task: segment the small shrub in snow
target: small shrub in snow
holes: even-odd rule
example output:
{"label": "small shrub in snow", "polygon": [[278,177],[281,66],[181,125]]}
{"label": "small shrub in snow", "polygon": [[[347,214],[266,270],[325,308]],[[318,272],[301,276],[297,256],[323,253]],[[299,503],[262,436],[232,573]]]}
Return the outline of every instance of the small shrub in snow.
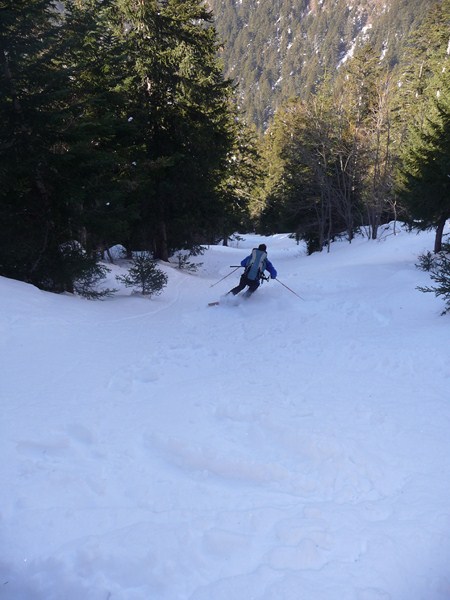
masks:
{"label": "small shrub in snow", "polygon": [[433,266],[430,269],[430,277],[436,284],[435,286],[425,287],[418,287],[417,289],[423,292],[433,292],[436,297],[442,296],[447,306],[441,314],[443,315],[450,311],[450,258],[442,252],[434,260]]}
{"label": "small shrub in snow", "polygon": [[245,238],[241,236],[237,233],[232,234],[234,235],[229,236],[228,241],[231,243],[236,243],[236,247],[238,247],[239,243],[239,242],[244,241]]}
{"label": "small shrub in snow", "polygon": [[105,289],[98,289],[98,284],[105,279],[110,270],[105,266],[99,263],[95,256],[89,256],[77,241],[72,241],[61,245],[60,250],[62,258],[61,264],[59,272],[60,277],[66,280],[65,291],[69,291],[88,299],[100,299],[113,295],[116,290],[107,288]]}
{"label": "small shrub in snow", "polygon": [[145,254],[141,254],[134,257],[127,274],[122,276],[118,275],[116,279],[127,287],[131,287],[143,295],[151,296],[160,294],[167,283],[168,277],[162,270],[158,268],[155,261]]}
{"label": "small shrub in snow", "polygon": [[436,258],[434,254],[429,251],[426,253],[418,256],[419,262],[415,264],[417,268],[423,271],[428,272],[431,270],[434,265],[436,261]]}
{"label": "small shrub in snow", "polygon": [[450,241],[447,241],[442,243],[442,252],[446,254],[450,254]]}
{"label": "small shrub in snow", "polygon": [[83,275],[74,282],[74,291],[83,297],[91,300],[94,299],[100,299],[111,296],[118,290],[109,288],[103,289],[98,289],[97,287],[100,282],[105,279],[110,270],[106,266],[94,263],[88,271],[84,272]]}
{"label": "small shrub in snow", "polygon": [[201,245],[202,244],[193,244],[195,245],[191,246],[188,252],[190,257],[191,256],[196,256],[203,255],[205,251],[207,248],[206,247]]}
{"label": "small shrub in snow", "polygon": [[196,272],[203,263],[193,263],[188,260],[193,254],[190,252],[184,252],[180,251],[175,254],[173,258],[177,261],[177,268],[181,270],[187,271],[192,273]]}

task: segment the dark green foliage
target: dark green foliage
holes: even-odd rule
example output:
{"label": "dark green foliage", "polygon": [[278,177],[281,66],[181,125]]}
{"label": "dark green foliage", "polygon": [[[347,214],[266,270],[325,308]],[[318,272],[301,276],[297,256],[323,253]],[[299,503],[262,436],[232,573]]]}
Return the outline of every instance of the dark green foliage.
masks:
{"label": "dark green foliage", "polygon": [[433,104],[439,85],[439,78],[443,70],[447,69],[450,20],[450,0],[437,0],[431,3],[425,12],[421,25],[411,31],[410,35],[406,38],[398,71],[398,114],[402,116],[404,125],[408,127],[412,125],[421,131],[426,125],[426,119],[433,110]]}
{"label": "dark green foliage", "polygon": [[163,2],[124,0],[66,0],[63,12],[57,12],[52,0],[20,0],[2,5],[0,48],[1,73],[0,88],[0,218],[3,230],[0,239],[0,274],[28,281],[54,291],[72,290],[79,271],[69,274],[59,249],[70,240],[78,240],[90,257],[99,249],[120,243],[131,249],[151,250],[156,257],[167,259],[171,250],[206,242],[245,219],[249,197],[239,192],[248,184],[230,159],[239,142],[240,129],[232,102],[232,82],[224,81],[217,55],[217,42],[211,15],[201,0],[170,0]]}
{"label": "dark green foliage", "polygon": [[216,56],[217,46],[215,31],[211,25],[211,15],[200,0],[171,0],[162,4],[142,3],[137,10],[132,0],[121,0],[110,14],[111,25],[123,44],[127,57],[126,76],[120,84],[127,96],[130,127],[134,133],[134,144],[130,149],[130,183],[138,203],[138,218],[132,231],[132,240],[135,246],[151,249],[155,257],[167,260],[172,249],[196,243],[198,238],[206,238],[209,232],[214,229],[217,215],[222,209],[222,201],[218,189],[227,167],[227,157],[233,143],[229,105],[232,92],[231,84],[224,81]]}
{"label": "dark green foliage", "polygon": [[418,287],[417,289],[423,292],[433,292],[436,297],[442,297],[445,302],[445,308],[441,314],[443,315],[450,311],[450,259],[446,254],[442,252],[435,259],[430,269],[430,276],[436,285],[425,287]]}
{"label": "dark green foliage", "polygon": [[67,110],[70,119],[66,137],[67,151],[64,155],[65,167],[70,176],[66,184],[66,194],[70,196],[77,207],[78,236],[89,251],[129,239],[131,227],[138,217],[136,202],[131,193],[129,177],[130,169],[129,148],[135,141],[132,130],[128,122],[127,105],[128,99],[120,85],[127,75],[123,46],[112,31],[108,20],[114,3],[110,0],[100,2],[96,0],[81,3],[71,0],[65,1],[64,44],[61,49],[61,68],[69,71],[71,80],[70,96]]}
{"label": "dark green foliage", "polygon": [[99,289],[99,285],[106,279],[110,269],[97,261],[95,257],[87,255],[83,249],[77,244],[72,243],[65,246],[62,250],[64,257],[64,265],[68,273],[68,281],[73,281],[73,292],[87,299],[92,300],[102,299],[113,295],[117,290],[109,288]]}
{"label": "dark green foliage", "polygon": [[89,299],[100,299],[112,295],[116,290],[107,288],[98,289],[98,284],[105,279],[110,270],[99,262],[95,256],[87,254],[78,242],[68,242],[59,247],[56,252],[47,254],[43,260],[39,270],[41,287],[50,291],[75,293]]}
{"label": "dark green foliage", "polygon": [[393,168],[395,161],[395,146],[396,138],[393,132],[393,103],[395,92],[395,81],[386,64],[382,63],[377,52],[371,44],[366,44],[357,49],[352,59],[343,67],[336,85],[342,91],[343,101],[352,139],[352,153],[351,160],[360,185],[364,224],[368,226],[371,239],[377,239],[379,226],[394,217],[392,208],[395,204],[395,195],[393,191]]}
{"label": "dark green foliage", "polygon": [[186,271],[194,274],[203,263],[194,263],[189,260],[193,254],[188,251],[177,251],[173,257],[176,261],[177,267],[180,270]]}
{"label": "dark green foliage", "polygon": [[415,265],[418,269],[423,271],[428,272],[435,266],[436,260],[436,256],[428,250],[427,252],[423,254],[418,256],[419,262]]}
{"label": "dark green foliage", "polygon": [[112,296],[117,291],[116,289],[108,288],[98,289],[98,285],[105,279],[110,271],[107,267],[91,260],[92,270],[84,269],[80,278],[75,280],[74,285],[74,291],[83,297],[91,300],[93,299],[97,300]]}
{"label": "dark green foliage", "polygon": [[[93,248],[107,237],[105,230],[123,231],[123,224],[117,224],[124,211],[117,213],[117,189],[113,175],[118,163],[113,148],[103,141],[115,135],[113,127],[106,122],[111,120],[111,112],[105,117],[106,110],[93,109],[110,101],[98,93],[105,79],[93,85],[92,66],[101,56],[102,44],[98,45],[99,28],[94,27],[93,15],[85,12],[90,18],[84,22],[70,12],[58,13],[53,2],[32,0],[12,3],[2,14],[0,104],[0,159],[1,163],[0,212],[2,231],[0,238],[0,274],[24,280],[51,291],[73,291],[76,281],[83,280],[83,267],[89,280],[95,262]],[[61,252],[70,240],[79,240],[90,253],[86,256],[74,257],[73,253]],[[116,211],[114,226],[108,216]],[[72,9],[69,1],[66,9]],[[97,45],[94,54],[94,38]],[[87,51],[90,42],[90,56]]]}
{"label": "dark green foliage", "polygon": [[227,156],[227,166],[226,175],[221,181],[217,190],[220,200],[220,204],[215,215],[215,226],[214,230],[215,236],[210,236],[210,242],[214,243],[217,238],[228,239],[236,230],[252,230],[254,217],[258,212],[261,199],[261,187],[263,183],[263,168],[261,164],[260,143],[254,130],[246,126],[236,113],[232,126],[234,142]]}
{"label": "dark green foliage", "polygon": [[[20,1],[13,3],[2,3],[0,42],[0,177],[0,219],[2,230],[0,237],[0,274],[24,280],[48,289],[49,282],[58,280],[56,269],[63,260],[59,249],[61,243],[71,238],[68,223],[73,213],[70,201],[66,198],[59,198],[57,190],[61,183],[60,157],[63,151],[64,104],[61,100],[61,91],[67,84],[66,75],[55,70],[55,53],[60,41],[60,31],[57,25],[58,19],[51,2],[43,0]],[[47,278],[46,271],[51,266],[51,272]]]}
{"label": "dark green foliage", "polygon": [[141,254],[133,259],[132,264],[128,271],[128,275],[116,276],[116,280],[128,287],[132,287],[143,295],[159,295],[167,284],[168,278],[164,272],[157,267],[157,263],[147,255]]}
{"label": "dark green foliage", "polygon": [[406,148],[404,159],[404,164],[401,170],[401,182],[399,190],[408,207],[412,219],[411,225],[419,229],[436,229],[436,235],[434,251],[439,252],[442,247],[442,236],[445,223],[450,216],[450,77],[447,70],[440,77],[441,85],[439,98],[435,104],[436,108],[435,115],[428,119],[426,128],[416,129],[410,143]]}

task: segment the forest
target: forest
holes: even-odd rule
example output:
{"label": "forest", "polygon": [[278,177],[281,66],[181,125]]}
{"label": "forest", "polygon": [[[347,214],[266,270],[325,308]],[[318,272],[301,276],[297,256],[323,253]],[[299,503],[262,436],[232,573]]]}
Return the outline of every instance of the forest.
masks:
{"label": "forest", "polygon": [[[225,41],[219,34],[212,9],[200,0],[69,0],[57,6],[51,0],[1,0],[0,126],[0,275],[31,283],[44,290],[73,293],[76,282],[97,268],[99,258],[113,245],[122,244],[130,255],[141,250],[156,260],[168,261],[177,250],[199,251],[203,245],[224,242],[236,231],[291,232],[299,240],[306,240],[308,253],[330,249],[334,239],[344,236],[350,241],[361,228],[375,240],[381,223],[399,218],[413,227],[436,230],[434,253],[441,252],[443,227],[450,214],[450,107],[449,62],[450,0],[429,1],[419,21],[409,12],[408,32],[380,56],[380,27],[372,38],[362,37],[338,68],[331,69],[325,60],[310,84],[291,89],[274,109],[263,107],[267,118],[264,129],[243,101],[242,90],[223,68]],[[326,56],[326,35],[317,33],[316,56]],[[411,3],[412,12],[420,3]]]}
{"label": "forest", "polygon": [[225,75],[237,81],[241,104],[249,119],[262,131],[267,127],[281,104],[292,97],[309,95],[323,78],[326,73],[334,77],[345,62],[351,57],[358,46],[368,42],[382,62],[390,68],[399,63],[411,32],[423,24],[431,4],[429,0],[390,0],[384,3],[377,0],[283,0],[247,0],[238,2],[226,0],[207,0],[214,13],[218,34],[223,43],[221,51]]}

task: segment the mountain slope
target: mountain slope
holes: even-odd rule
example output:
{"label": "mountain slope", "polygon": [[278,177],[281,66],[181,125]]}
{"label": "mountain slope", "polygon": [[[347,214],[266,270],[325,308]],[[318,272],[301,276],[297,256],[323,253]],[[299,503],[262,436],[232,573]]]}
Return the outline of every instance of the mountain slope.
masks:
{"label": "mountain slope", "polygon": [[248,118],[262,128],[267,124],[280,102],[293,95],[306,95],[326,71],[333,73],[341,62],[352,52],[356,43],[364,41],[372,43],[381,57],[392,65],[398,61],[402,46],[409,32],[419,24],[430,7],[430,0],[391,0],[387,2],[378,0],[279,0],[207,0],[216,17],[216,26],[223,45],[222,53],[226,75],[238,81],[244,107]]}

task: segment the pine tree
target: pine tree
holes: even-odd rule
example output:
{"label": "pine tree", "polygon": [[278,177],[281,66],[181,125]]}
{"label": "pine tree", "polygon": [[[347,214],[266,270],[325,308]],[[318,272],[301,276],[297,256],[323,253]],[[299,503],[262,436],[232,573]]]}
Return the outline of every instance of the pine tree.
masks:
{"label": "pine tree", "polygon": [[61,32],[53,3],[48,0],[19,0],[15,2],[2,2],[0,28],[0,54],[1,68],[0,91],[0,220],[2,224],[0,239],[0,274],[30,282],[48,289],[56,287],[59,244],[66,239],[69,204],[59,202],[56,191],[59,177],[58,164],[60,155],[64,150],[60,140],[64,107],[60,97],[60,89],[65,87],[66,75],[55,68],[55,49],[59,43]]}
{"label": "pine tree", "polygon": [[214,218],[215,233],[220,232],[225,245],[231,234],[242,229],[249,230],[254,229],[254,223],[261,209],[260,203],[263,174],[261,165],[260,144],[255,130],[246,126],[237,113],[230,123],[233,134],[234,144],[228,153],[226,175],[221,181],[218,188],[218,193],[221,203],[216,205],[216,214]]}
{"label": "pine tree", "polygon": [[411,37],[401,73],[398,102],[404,110],[399,110],[400,118],[403,125],[403,149],[397,187],[408,208],[412,226],[421,229],[436,229],[434,252],[440,252],[442,245],[442,236],[445,222],[449,215],[449,176],[450,133],[449,120],[450,108],[449,49],[450,0],[436,1],[430,8],[423,25]]}
{"label": "pine tree", "polygon": [[152,260],[148,255],[141,254],[134,257],[131,265],[126,275],[120,275],[116,276],[116,280],[128,287],[134,288],[137,292],[148,296],[159,295],[167,284],[168,280],[167,276],[162,270],[158,268],[156,261]]}
{"label": "pine tree", "polygon": [[171,250],[192,243],[212,227],[210,206],[219,201],[215,191],[226,167],[227,154],[233,142],[228,125],[229,116],[228,105],[232,85],[224,81],[217,57],[217,41],[210,14],[200,0],[169,0],[163,4],[142,0],[117,0],[117,4],[110,12],[110,25],[125,49],[128,76],[120,84],[128,99],[127,106],[134,130],[134,142],[130,150],[130,159],[135,165],[131,183],[133,192],[139,203],[139,219],[133,233],[134,243],[153,251],[155,257],[167,260]]}
{"label": "pine tree", "polygon": [[401,170],[401,182],[400,192],[408,207],[412,220],[412,225],[419,229],[436,229],[434,252],[440,252],[442,248],[442,239],[445,222],[450,216],[450,78],[448,70],[444,70],[440,78],[439,95],[435,102],[436,112],[428,121],[426,127],[417,130],[412,138],[404,157],[404,164]]}
{"label": "pine tree", "polygon": [[[85,50],[91,46],[90,63],[94,63],[94,46],[100,38],[93,14],[83,10],[83,19],[76,19],[76,7],[68,0],[64,13],[57,11],[54,2],[33,0],[11,4],[2,14],[2,69],[0,109],[2,184],[1,220],[6,230],[0,238],[1,274],[15,277],[52,291],[74,291],[77,281],[96,270],[96,259],[92,253],[64,251],[68,244],[86,244],[88,219],[86,208],[90,199],[101,196],[105,205],[112,201],[111,169],[106,168],[113,155],[111,149],[99,153],[105,138],[114,136],[111,126],[105,131],[105,119],[99,118],[101,111],[94,109],[101,96],[95,94],[92,73],[87,67],[89,54]],[[97,235],[104,230],[106,219],[100,214],[97,219]],[[96,49],[95,59],[101,59],[101,42]],[[90,232],[96,228],[90,222]],[[106,180],[109,188],[106,194]],[[104,94],[101,100],[106,103]]]}
{"label": "pine tree", "polygon": [[122,88],[122,83],[128,75],[125,49],[108,25],[108,18],[114,4],[113,0],[91,0],[81,3],[74,0],[66,0],[64,15],[64,43],[61,49],[61,68],[69,72],[71,81],[66,136],[68,152],[64,155],[66,170],[68,174],[65,193],[72,198],[77,207],[76,236],[88,251],[105,249],[117,243],[127,244],[132,224],[137,218],[137,211],[131,188],[130,181],[133,170],[129,149],[134,143],[133,128],[130,123],[127,109],[128,99]]}
{"label": "pine tree", "polygon": [[437,257],[434,256],[428,269],[431,279],[434,281],[435,285],[423,287],[418,287],[417,289],[423,292],[433,292],[436,297],[442,297],[445,301],[445,308],[441,314],[443,315],[450,312],[450,257],[444,252],[440,252]]}

